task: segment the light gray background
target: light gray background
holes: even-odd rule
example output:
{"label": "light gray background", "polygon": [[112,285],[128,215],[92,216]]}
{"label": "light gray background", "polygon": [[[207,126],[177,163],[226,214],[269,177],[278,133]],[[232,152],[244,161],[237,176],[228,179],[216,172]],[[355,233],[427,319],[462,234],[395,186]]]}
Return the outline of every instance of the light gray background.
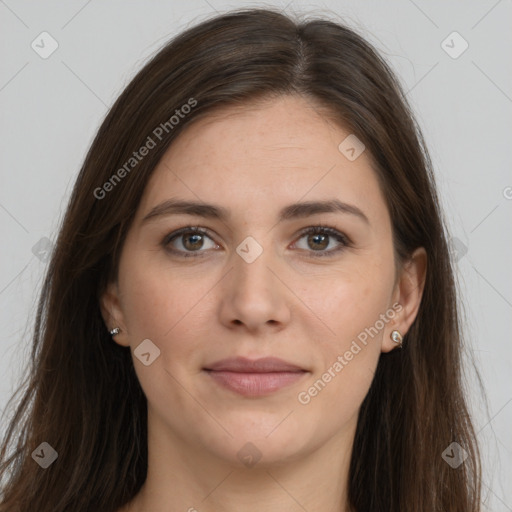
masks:
{"label": "light gray background", "polygon": [[[1,39],[0,100],[1,117],[0,134],[0,222],[2,246],[0,256],[0,342],[1,404],[3,410],[16,385],[28,356],[36,300],[46,266],[43,253],[34,254],[32,249],[43,236],[54,240],[72,185],[90,143],[109,106],[148,57],[175,33],[215,13],[238,7],[273,5],[290,10],[328,16],[355,27],[386,56],[404,85],[424,133],[435,167],[438,184],[458,260],[457,276],[464,301],[468,349],[477,362],[488,398],[487,411],[479,393],[473,372],[468,374],[478,436],[484,457],[486,509],[494,511],[512,511],[512,476],[512,347],[510,333],[512,325],[512,239],[511,232],[512,192],[511,158],[512,115],[512,9],[511,0],[453,2],[400,0],[391,2],[332,0],[325,2],[226,3],[220,0],[191,0],[186,4],[173,1],[127,1],[39,2],[0,0]],[[441,43],[455,30],[468,42],[469,48],[456,59],[447,54]],[[44,60],[30,45],[45,30],[59,43],[56,51]],[[451,36],[445,44],[454,52],[462,48],[461,41]]]}

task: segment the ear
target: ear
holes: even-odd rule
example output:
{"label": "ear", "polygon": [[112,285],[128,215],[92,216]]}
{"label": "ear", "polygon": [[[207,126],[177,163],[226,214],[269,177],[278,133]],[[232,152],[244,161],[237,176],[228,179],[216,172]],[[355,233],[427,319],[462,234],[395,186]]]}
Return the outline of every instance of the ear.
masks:
{"label": "ear", "polygon": [[402,306],[392,321],[387,324],[382,342],[382,352],[388,352],[398,347],[396,343],[391,339],[391,331],[398,330],[404,338],[417,315],[420,305],[423,293],[427,268],[427,254],[424,248],[420,247],[414,251],[409,260],[405,263],[394,290],[392,304],[398,303]]}
{"label": "ear", "polygon": [[113,336],[113,340],[120,345],[125,346],[129,346],[127,334],[126,324],[120,300],[118,286],[116,282],[110,282],[103,293],[100,297],[100,305],[101,313],[105,323],[106,327],[109,331],[116,327],[120,328],[119,334]]}

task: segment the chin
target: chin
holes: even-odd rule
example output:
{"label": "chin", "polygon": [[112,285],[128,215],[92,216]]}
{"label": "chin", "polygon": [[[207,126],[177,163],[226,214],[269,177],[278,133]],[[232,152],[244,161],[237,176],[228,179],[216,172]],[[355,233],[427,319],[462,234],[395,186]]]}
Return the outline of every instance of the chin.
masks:
{"label": "chin", "polygon": [[231,465],[241,468],[267,468],[285,464],[303,456],[314,449],[314,443],[302,426],[294,423],[284,425],[287,419],[280,423],[290,411],[286,411],[277,422],[272,414],[272,421],[263,421],[260,414],[258,423],[239,420],[236,424],[232,423],[227,429],[233,437],[222,435],[215,439],[209,438],[207,444],[214,455]]}

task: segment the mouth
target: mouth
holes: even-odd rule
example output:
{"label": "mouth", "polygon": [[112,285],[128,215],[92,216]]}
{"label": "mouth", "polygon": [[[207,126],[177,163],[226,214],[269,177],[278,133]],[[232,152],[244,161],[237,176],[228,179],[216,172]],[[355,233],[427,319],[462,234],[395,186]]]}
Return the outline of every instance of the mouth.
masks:
{"label": "mouth", "polygon": [[212,379],[215,383],[238,394],[249,397],[256,397],[269,395],[293,384],[304,378],[310,372],[298,366],[280,359],[271,357],[252,360],[240,357],[221,360],[203,369]]}

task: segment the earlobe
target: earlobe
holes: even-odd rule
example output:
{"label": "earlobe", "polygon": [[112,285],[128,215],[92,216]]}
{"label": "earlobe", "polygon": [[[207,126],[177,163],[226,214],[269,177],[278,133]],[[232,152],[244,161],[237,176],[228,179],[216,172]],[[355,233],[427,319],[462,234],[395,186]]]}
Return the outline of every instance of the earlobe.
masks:
{"label": "earlobe", "polygon": [[382,342],[382,352],[388,352],[398,347],[398,337],[395,333],[394,340],[392,336],[393,331],[398,331],[403,339],[416,318],[421,302],[426,278],[427,266],[427,254],[424,248],[420,247],[414,251],[410,258],[405,264],[393,295],[394,301],[401,305],[401,309],[396,318],[389,325]]}
{"label": "earlobe", "polygon": [[105,324],[105,328],[113,338],[115,342],[123,346],[129,346],[126,335],[126,328],[123,314],[119,298],[119,293],[117,283],[111,281],[107,286],[105,290],[101,295],[99,300],[101,313]]}

